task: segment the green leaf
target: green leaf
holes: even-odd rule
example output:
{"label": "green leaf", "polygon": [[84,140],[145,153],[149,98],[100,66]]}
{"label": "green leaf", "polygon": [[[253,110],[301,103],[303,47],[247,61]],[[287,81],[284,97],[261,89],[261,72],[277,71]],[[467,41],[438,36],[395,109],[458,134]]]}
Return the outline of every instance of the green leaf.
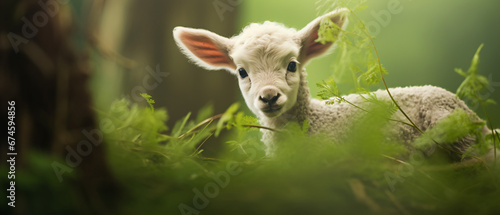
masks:
{"label": "green leaf", "polygon": [[247,115],[242,112],[240,112],[236,114],[234,122],[234,125],[241,128],[244,125],[257,125],[258,123],[258,122],[257,118],[250,116]]}
{"label": "green leaf", "polygon": [[465,73],[462,69],[458,68],[455,68],[455,72],[456,72],[462,76],[465,77],[469,76],[466,74],[468,73]]}
{"label": "green leaf", "polygon": [[466,73],[461,69],[455,69],[455,72],[466,78],[461,84],[457,90],[456,95],[461,98],[470,100],[472,103],[472,105],[479,104],[483,106],[488,105],[486,104],[491,104],[491,100],[486,99],[481,96],[480,92],[488,88],[490,83],[486,77],[478,74],[478,66],[480,61],[479,54],[484,44],[481,44],[477,50],[472,60],[470,67]]}
{"label": "green leaf", "polygon": [[[372,61],[368,66],[368,67],[367,71],[360,75],[357,80],[359,85],[365,85],[370,86],[378,83],[381,82],[382,78],[381,74],[388,74],[385,68],[382,66],[376,61]],[[382,71],[379,70],[382,69]]]}
{"label": "green leaf", "polygon": [[175,133],[174,137],[179,137],[182,133],[186,124],[188,121],[191,115],[191,112],[189,112],[184,118],[182,122],[175,130],[176,130]]}
{"label": "green leaf", "polygon": [[154,110],[153,104],[155,104],[155,102],[149,94],[145,93],[140,93],[141,97],[142,97],[146,100],[149,105],[151,109],[151,110],[155,111]]}
{"label": "green leaf", "polygon": [[231,105],[222,116],[218,122],[215,133],[215,137],[218,137],[221,131],[225,128],[225,124],[229,122],[234,119],[234,115],[239,108],[239,104],[237,103],[235,103]]}
{"label": "green leaf", "polygon": [[468,71],[469,74],[477,74],[479,62],[480,62],[479,54],[484,45],[485,44],[481,44],[474,55],[472,60],[471,65]]}
{"label": "green leaf", "polygon": [[325,44],[329,42],[333,42],[337,41],[339,33],[340,33],[342,29],[337,26],[332,20],[327,17],[326,17],[321,20],[320,26],[318,30],[318,38],[314,41],[316,42],[320,42],[321,44]]}
{"label": "green leaf", "polygon": [[320,82],[316,84],[317,86],[320,90],[317,95],[323,100],[327,100],[327,104],[334,104],[335,102],[335,98],[340,98],[340,92],[333,78],[328,79],[330,80]]}

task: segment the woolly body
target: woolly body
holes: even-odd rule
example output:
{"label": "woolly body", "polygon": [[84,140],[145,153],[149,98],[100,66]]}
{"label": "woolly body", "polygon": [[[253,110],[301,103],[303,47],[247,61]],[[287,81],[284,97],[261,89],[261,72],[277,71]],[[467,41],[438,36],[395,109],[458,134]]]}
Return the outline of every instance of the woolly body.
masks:
{"label": "woolly body", "polygon": [[[345,102],[330,104],[326,104],[326,101],[311,98],[307,85],[306,74],[305,70],[301,72],[301,82],[296,105],[287,112],[276,118],[259,118],[261,124],[265,126],[278,129],[290,122],[297,122],[300,124],[307,120],[309,127],[309,133],[314,134],[323,133],[339,142],[350,134],[350,128],[367,113],[351,104],[364,108],[370,104],[358,94],[351,94],[342,97],[350,103]],[[400,106],[419,128],[425,131],[433,127],[440,119],[444,118],[457,109],[465,110],[468,113],[473,113],[462,100],[461,100],[454,94],[444,89],[433,86],[420,86],[416,87],[390,88],[389,90]],[[411,148],[412,142],[422,134],[416,129],[406,124],[394,121],[387,124],[386,129],[380,129],[385,131],[388,139],[400,142]],[[267,146],[269,155],[276,149],[275,144],[280,141],[275,138],[276,133],[265,129],[261,129],[263,136],[262,140]],[[472,137],[467,137],[454,143],[452,148],[463,153],[470,145],[476,143]],[[391,101],[386,89],[373,92],[380,101]],[[390,118],[404,122],[408,121],[404,115],[399,110]],[[474,113],[475,122],[483,122]],[[490,133],[489,129],[484,125],[484,133]],[[459,159],[459,157],[450,153],[454,158]]]}

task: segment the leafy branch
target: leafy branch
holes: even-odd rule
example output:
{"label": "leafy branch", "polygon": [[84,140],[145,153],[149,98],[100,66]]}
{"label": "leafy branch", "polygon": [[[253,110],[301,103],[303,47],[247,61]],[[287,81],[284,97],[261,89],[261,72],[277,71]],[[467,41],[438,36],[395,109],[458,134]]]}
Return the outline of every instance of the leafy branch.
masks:
{"label": "leafy branch", "polygon": [[[474,55],[470,66],[467,72],[464,72],[461,68],[456,68],[455,72],[466,78],[461,84],[457,90],[456,94],[459,98],[463,99],[467,99],[471,101],[472,105],[479,104],[482,108],[483,113],[485,114],[486,120],[488,122],[490,129],[494,129],[493,125],[488,114],[486,110],[486,106],[490,104],[496,104],[494,100],[490,99],[484,98],[479,93],[484,90],[489,88],[489,82],[487,78],[483,76],[478,73],[478,66],[480,61],[479,54],[485,44],[481,44]],[[497,130],[493,130],[493,136],[492,134],[494,156],[496,161],[496,150],[497,140],[500,141]]]}

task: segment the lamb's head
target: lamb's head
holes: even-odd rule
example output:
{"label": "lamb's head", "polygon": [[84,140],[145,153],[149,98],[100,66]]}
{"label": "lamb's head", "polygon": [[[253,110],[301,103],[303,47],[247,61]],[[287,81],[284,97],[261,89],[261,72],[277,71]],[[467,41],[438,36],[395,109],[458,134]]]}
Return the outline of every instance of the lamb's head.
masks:
{"label": "lamb's head", "polygon": [[180,27],[174,28],[174,37],[178,45],[184,54],[201,67],[211,70],[225,69],[238,77],[240,89],[248,106],[257,116],[270,118],[279,116],[294,107],[297,102],[297,95],[299,90],[301,78],[301,72],[306,64],[311,59],[325,53],[333,45],[332,41],[324,44],[317,41],[320,24],[324,17],[333,21],[337,26],[341,27],[345,24],[347,10],[342,9],[327,14],[314,20],[305,27],[299,31],[285,27],[281,24],[272,22],[265,22],[261,24],[250,24],[238,35],[231,38],[226,38],[205,30]]}

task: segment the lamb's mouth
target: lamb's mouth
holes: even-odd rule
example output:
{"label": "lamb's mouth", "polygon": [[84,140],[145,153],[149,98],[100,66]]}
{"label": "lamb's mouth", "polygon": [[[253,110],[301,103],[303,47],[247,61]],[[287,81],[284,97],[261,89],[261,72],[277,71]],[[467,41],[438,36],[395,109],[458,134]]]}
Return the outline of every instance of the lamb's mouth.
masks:
{"label": "lamb's mouth", "polygon": [[263,112],[267,113],[271,113],[276,112],[282,109],[282,107],[269,107],[265,109],[263,109]]}
{"label": "lamb's mouth", "polygon": [[270,107],[263,109],[262,108],[262,112],[266,115],[271,116],[275,116],[279,114],[279,111],[283,108],[280,106],[276,107]]}

